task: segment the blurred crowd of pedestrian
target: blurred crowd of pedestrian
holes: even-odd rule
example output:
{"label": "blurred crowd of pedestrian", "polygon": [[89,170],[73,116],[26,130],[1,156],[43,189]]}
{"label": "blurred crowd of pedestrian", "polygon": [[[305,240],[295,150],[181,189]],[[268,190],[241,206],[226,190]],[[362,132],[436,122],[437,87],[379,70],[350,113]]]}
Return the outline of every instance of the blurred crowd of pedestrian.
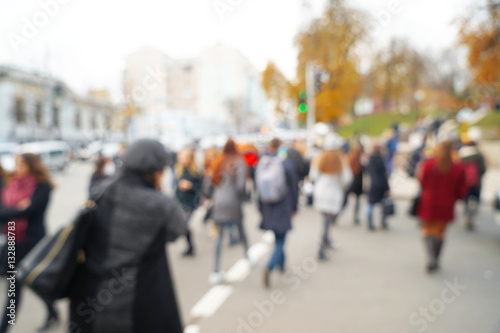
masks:
{"label": "blurred crowd of pedestrian", "polygon": [[[70,320],[83,332],[182,332],[182,325],[164,244],[183,237],[188,245],[182,256],[191,257],[196,255],[196,242],[191,226],[194,212],[201,207],[205,209],[204,222],[214,222],[210,233],[215,239],[213,271],[209,275],[210,284],[222,284],[226,282],[221,267],[224,238],[227,233],[230,245],[241,244],[249,266],[253,268],[257,264],[250,255],[243,211],[244,202],[254,201],[261,215],[260,228],[274,233],[274,247],[263,273],[263,285],[268,289],[272,284],[272,273],[275,269],[286,272],[285,244],[294,217],[299,210],[302,192],[306,205],[312,206],[320,215],[321,231],[317,253],[318,260],[327,261],[332,250],[339,246],[331,230],[354,196],[353,224],[359,226],[364,222],[369,231],[376,231],[374,211],[380,206],[380,225],[382,230],[390,230],[389,220],[397,208],[390,191],[390,177],[394,172],[399,140],[399,126],[394,126],[388,139],[363,144],[358,137],[347,141],[333,132],[326,134],[311,148],[301,141],[285,142],[275,138],[259,149],[253,144],[228,139],[222,150],[212,147],[200,153],[196,147],[185,148],[176,154],[169,152],[158,141],[143,139],[122,148],[117,156],[97,157],[89,188],[90,196],[100,193],[95,221],[85,241],[86,262],[75,277],[70,295]],[[405,168],[409,177],[417,177],[422,189],[412,204],[411,214],[419,218],[428,260],[426,271],[437,271],[447,226],[453,219],[456,200],[464,200],[466,230],[473,230],[480,200],[482,178],[486,170],[485,159],[474,142],[463,143],[457,138],[434,127],[416,150],[411,153]],[[24,154],[17,157],[15,171],[9,175],[0,168],[0,185],[1,193],[0,220],[8,233],[8,222],[15,222],[16,261],[20,261],[45,235],[45,214],[54,185],[40,158],[31,154]],[[112,284],[117,279],[127,279],[120,292],[98,313],[87,314],[80,306],[89,298],[95,298],[101,289]],[[48,319],[39,331],[49,330],[60,320],[52,304],[47,303]],[[6,275],[8,255],[6,242],[0,252],[0,272]],[[7,311],[2,318],[0,333],[8,331]],[[22,287],[19,283],[15,300],[19,304]],[[367,194],[365,214],[362,209],[363,194]]]}

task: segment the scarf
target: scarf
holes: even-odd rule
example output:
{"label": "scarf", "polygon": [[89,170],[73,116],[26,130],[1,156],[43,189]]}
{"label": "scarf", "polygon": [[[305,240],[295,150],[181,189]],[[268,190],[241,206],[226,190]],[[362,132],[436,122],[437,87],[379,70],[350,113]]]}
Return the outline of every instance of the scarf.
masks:
{"label": "scarf", "polygon": [[[31,199],[38,184],[36,177],[29,175],[31,176],[19,177],[13,177],[7,185],[3,189],[1,197],[2,205],[9,208],[17,209],[20,202],[26,199]],[[10,219],[9,222],[15,222],[15,231],[13,231],[15,236],[16,242],[19,242],[23,240],[26,234],[26,230],[28,226],[28,222],[26,218]],[[6,224],[4,228],[4,233],[8,236],[8,224]]]}

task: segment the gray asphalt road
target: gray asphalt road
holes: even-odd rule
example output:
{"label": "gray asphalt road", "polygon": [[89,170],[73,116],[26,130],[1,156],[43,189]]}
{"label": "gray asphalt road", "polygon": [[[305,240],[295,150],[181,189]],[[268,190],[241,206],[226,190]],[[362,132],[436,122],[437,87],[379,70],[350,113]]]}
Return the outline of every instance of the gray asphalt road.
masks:
{"label": "gray asphalt road", "polygon": [[[284,276],[277,273],[272,276],[272,289],[264,290],[262,286],[262,269],[269,255],[270,247],[258,228],[258,214],[252,205],[246,205],[246,227],[251,243],[264,252],[258,265],[241,281],[228,284],[227,289],[212,289],[207,280],[213,264],[214,241],[209,237],[210,227],[202,224],[199,218],[192,220],[196,244],[196,258],[180,258],[186,244],[182,238],[167,248],[175,277],[179,301],[184,321],[190,325],[190,332],[213,333],[287,332],[406,333],[420,332],[441,333],[447,332],[466,333],[475,332],[500,333],[500,227],[493,222],[490,208],[482,207],[476,233],[465,233],[458,220],[450,229],[444,252],[442,271],[432,276],[424,274],[424,253],[416,222],[406,216],[408,201],[397,201],[397,215],[391,219],[391,230],[369,233],[366,228],[353,226],[351,212],[344,214],[333,231],[333,237],[341,247],[331,253],[331,260],[323,263],[315,260],[320,230],[320,215],[305,207],[294,221],[294,230],[289,235],[286,246],[288,271]],[[65,174],[56,177],[60,186],[54,193],[47,221],[52,232],[69,220],[83,201],[90,172],[89,165],[76,164]],[[30,291],[26,291],[17,324],[11,332],[32,332],[41,325],[46,314],[43,305]],[[223,269],[228,272],[243,255],[242,247],[228,247],[226,239],[222,262]],[[200,316],[192,311],[194,306],[205,307],[205,316]],[[66,301],[57,304],[65,320]],[[0,290],[5,290],[5,283],[1,280]],[[199,302],[204,296],[207,301],[201,306]],[[209,298],[218,292],[220,297]],[[62,328],[53,332],[65,332]]]}

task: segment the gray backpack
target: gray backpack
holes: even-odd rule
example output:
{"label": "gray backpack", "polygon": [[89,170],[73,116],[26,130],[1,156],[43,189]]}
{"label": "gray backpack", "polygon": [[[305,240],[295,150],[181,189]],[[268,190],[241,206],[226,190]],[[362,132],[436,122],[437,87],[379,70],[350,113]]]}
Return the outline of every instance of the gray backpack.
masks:
{"label": "gray backpack", "polygon": [[274,156],[262,156],[256,169],[255,180],[260,201],[264,203],[278,203],[285,197],[287,190],[285,171],[281,158]]}

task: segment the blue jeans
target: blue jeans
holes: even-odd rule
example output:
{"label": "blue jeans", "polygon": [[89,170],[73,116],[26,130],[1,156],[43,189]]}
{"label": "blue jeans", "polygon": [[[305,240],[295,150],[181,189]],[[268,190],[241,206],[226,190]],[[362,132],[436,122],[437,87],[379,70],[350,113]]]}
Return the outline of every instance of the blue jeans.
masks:
{"label": "blue jeans", "polygon": [[[371,204],[371,202],[368,206],[368,226],[371,228],[373,228],[373,212],[376,204]],[[387,227],[387,223],[386,219],[387,217],[385,214],[383,208],[382,210],[382,221],[381,223],[383,227]]]}
{"label": "blue jeans", "polygon": [[245,232],[242,223],[230,222],[226,223],[218,224],[218,237],[216,246],[214,272],[219,272],[220,266],[220,261],[221,251],[224,235],[225,229],[229,229],[228,230],[230,237],[232,236],[232,231],[235,225],[238,227],[239,233],[242,240],[243,246],[245,253],[245,257],[249,256],[248,255],[248,246]]}
{"label": "blue jeans", "polygon": [[270,260],[267,266],[268,271],[272,271],[276,265],[278,266],[280,270],[284,271],[285,261],[284,247],[286,236],[286,232],[284,233],[279,233],[275,232],[275,247],[274,251],[271,256]]}

